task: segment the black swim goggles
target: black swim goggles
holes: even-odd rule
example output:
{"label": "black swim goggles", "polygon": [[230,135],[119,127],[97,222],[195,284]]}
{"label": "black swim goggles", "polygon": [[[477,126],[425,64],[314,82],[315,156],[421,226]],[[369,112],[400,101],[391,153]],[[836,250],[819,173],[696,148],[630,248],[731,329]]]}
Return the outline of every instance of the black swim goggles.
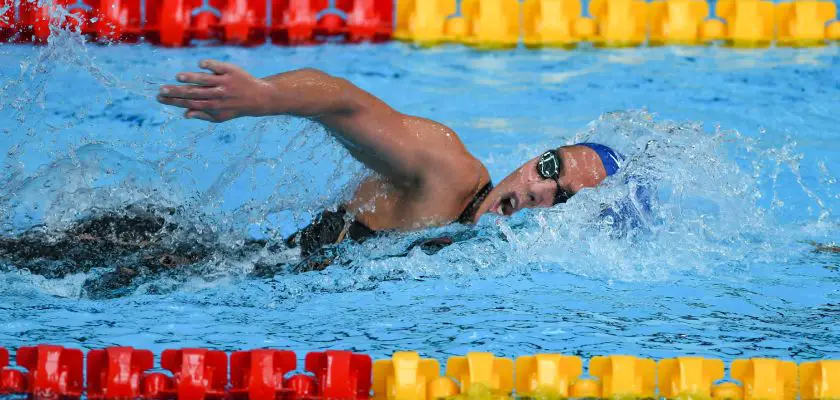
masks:
{"label": "black swim goggles", "polygon": [[558,180],[562,172],[563,166],[561,158],[556,150],[548,150],[542,154],[537,164],[537,171],[542,178],[553,180],[557,185],[553,205],[564,203],[574,194],[561,187]]}

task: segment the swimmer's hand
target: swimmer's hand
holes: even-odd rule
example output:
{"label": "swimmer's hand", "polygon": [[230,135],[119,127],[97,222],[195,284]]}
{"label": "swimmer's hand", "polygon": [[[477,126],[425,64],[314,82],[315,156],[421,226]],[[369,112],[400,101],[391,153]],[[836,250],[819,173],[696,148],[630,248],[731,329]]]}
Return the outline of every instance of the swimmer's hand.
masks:
{"label": "swimmer's hand", "polygon": [[274,90],[270,83],[255,77],[233,64],[210,60],[202,60],[198,66],[211,72],[182,72],[177,75],[177,80],[185,85],[167,85],[161,87],[157,100],[161,103],[187,109],[184,117],[199,119],[212,122],[222,122],[242,116],[262,116],[267,114],[267,105],[270,101]]}

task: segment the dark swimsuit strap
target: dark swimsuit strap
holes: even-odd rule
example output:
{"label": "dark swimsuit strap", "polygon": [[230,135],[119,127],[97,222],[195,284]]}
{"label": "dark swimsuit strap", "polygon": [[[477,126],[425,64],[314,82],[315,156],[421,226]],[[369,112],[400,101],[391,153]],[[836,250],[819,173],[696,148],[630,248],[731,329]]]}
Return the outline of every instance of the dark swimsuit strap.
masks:
{"label": "dark swimsuit strap", "polygon": [[488,182],[475,194],[471,202],[464,210],[456,221],[463,224],[470,224],[473,222],[476,213],[481,204],[492,190],[493,186],[492,182]]}

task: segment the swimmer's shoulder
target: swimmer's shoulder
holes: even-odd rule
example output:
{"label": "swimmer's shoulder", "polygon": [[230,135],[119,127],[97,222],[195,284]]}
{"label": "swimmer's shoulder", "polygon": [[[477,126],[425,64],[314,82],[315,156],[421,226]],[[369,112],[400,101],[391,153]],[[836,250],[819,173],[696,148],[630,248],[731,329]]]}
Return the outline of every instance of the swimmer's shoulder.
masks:
{"label": "swimmer's shoulder", "polygon": [[[483,198],[492,187],[489,171],[484,164],[465,149],[461,157],[449,166],[449,171],[443,179],[436,184],[435,192],[443,193],[442,197],[447,199],[449,204],[447,218],[452,221],[459,221],[465,218],[472,222],[472,216]],[[470,214],[465,217],[465,213]]]}
{"label": "swimmer's shoulder", "polygon": [[490,181],[490,173],[481,161],[471,154],[455,131],[442,123],[426,118],[404,115],[403,126],[408,134],[420,135],[422,139],[419,151],[423,168],[423,182],[421,191],[430,196],[420,202],[432,201],[439,212],[447,210],[445,218],[453,220],[458,217],[477,195]]}

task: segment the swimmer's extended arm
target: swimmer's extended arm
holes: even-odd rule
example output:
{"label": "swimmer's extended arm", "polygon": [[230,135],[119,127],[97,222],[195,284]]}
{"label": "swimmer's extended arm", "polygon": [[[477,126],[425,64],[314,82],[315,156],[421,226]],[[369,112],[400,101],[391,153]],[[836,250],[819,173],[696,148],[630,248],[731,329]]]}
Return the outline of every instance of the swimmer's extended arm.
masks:
{"label": "swimmer's extended arm", "polygon": [[162,87],[158,99],[161,103],[186,108],[185,117],[205,120],[212,122],[223,122],[236,118],[246,116],[290,115],[304,117],[310,117],[335,111],[336,96],[340,93],[337,85],[329,80],[329,76],[316,70],[306,69],[287,72],[262,79],[256,78],[237,66],[228,63],[206,60],[199,65],[212,72],[182,72],[177,75],[178,81],[187,85],[167,85]]}
{"label": "swimmer's extended arm", "polygon": [[214,61],[202,61],[201,66],[214,73],[178,73],[178,80],[189,85],[163,86],[158,100],[162,103],[188,109],[184,116],[215,122],[221,122],[242,116],[290,115],[315,119],[331,130],[356,158],[389,179],[393,184],[415,190],[428,180],[447,185],[456,193],[463,173],[468,181],[476,181],[474,163],[481,164],[468,153],[459,139],[449,128],[430,120],[405,115],[396,111],[382,101],[347,81],[313,69],[296,70],[260,79],[231,64]]}

